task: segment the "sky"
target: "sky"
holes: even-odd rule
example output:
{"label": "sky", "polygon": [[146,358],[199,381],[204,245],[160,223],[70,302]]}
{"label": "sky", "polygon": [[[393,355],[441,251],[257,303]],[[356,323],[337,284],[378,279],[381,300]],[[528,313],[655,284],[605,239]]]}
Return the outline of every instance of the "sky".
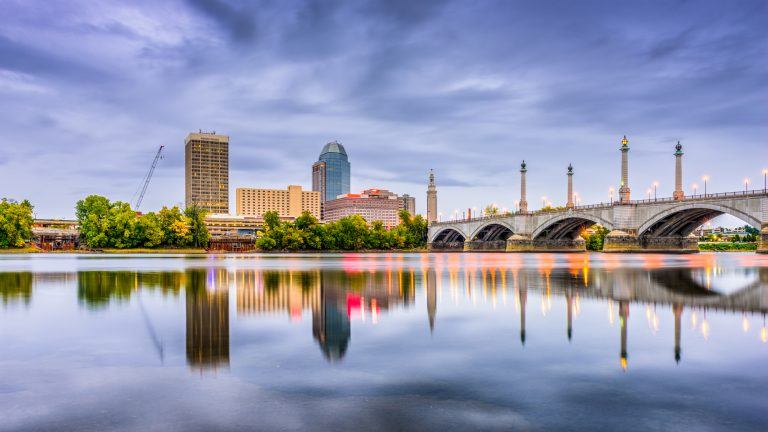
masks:
{"label": "sky", "polygon": [[519,198],[519,164],[527,161],[529,208],[540,208],[543,195],[556,206],[566,203],[566,166],[573,163],[575,188],[583,204],[607,201],[610,187],[619,187],[621,136],[630,138],[630,184],[633,198],[644,198],[651,183],[658,181],[658,196],[672,196],[674,173],[674,144],[683,143],[685,189],[709,174],[709,192],[740,191],[748,177],[753,188],[763,188],[763,169],[768,168],[768,11],[766,1],[461,1],[366,0],[344,1],[302,1],[172,0],[162,1],[0,0],[0,196],[32,200],[37,217],[73,217],[75,202],[92,193],[130,202],[141,183],[160,144],[166,146],[142,206],[144,212],[184,202],[184,137],[199,129],[230,135],[230,192],[232,212],[236,187],[284,188],[291,183],[311,188],[311,166],[325,143],[337,139],[345,145],[352,165],[352,192],[375,186],[417,197],[417,210],[424,212],[428,170],[435,169],[439,210],[444,216],[493,203],[510,209]]}

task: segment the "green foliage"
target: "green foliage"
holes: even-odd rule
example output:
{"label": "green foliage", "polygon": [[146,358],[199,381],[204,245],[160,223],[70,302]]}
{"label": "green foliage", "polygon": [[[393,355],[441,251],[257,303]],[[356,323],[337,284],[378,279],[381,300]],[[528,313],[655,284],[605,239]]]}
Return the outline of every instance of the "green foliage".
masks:
{"label": "green foliage", "polygon": [[500,210],[499,209],[496,205],[492,204],[486,206],[484,210],[484,214],[487,216],[492,216],[500,214]]}
{"label": "green foliage", "polygon": [[306,211],[293,222],[282,222],[276,212],[267,212],[264,216],[264,226],[257,234],[256,247],[263,251],[280,250],[354,250],[368,249],[381,250],[424,247],[426,243],[427,221],[419,215],[412,217],[407,211],[403,210],[399,213],[400,225],[388,231],[381,221],[374,221],[369,225],[360,215],[352,215],[330,223],[320,224],[316,218]]}
{"label": "green foliage", "polygon": [[34,222],[32,213],[33,207],[29,201],[25,200],[21,202],[17,202],[3,198],[0,202],[0,248],[19,247],[23,247],[26,242],[30,240],[32,227]]}
{"label": "green foliage", "polygon": [[718,252],[723,251],[753,251],[757,250],[757,243],[745,243],[723,242],[700,242],[699,245],[699,251],[716,251]]}
{"label": "green foliage", "polygon": [[549,213],[550,212],[561,212],[567,210],[565,206],[558,206],[554,207],[550,205],[548,205],[539,210],[539,212]]}
{"label": "green foliage", "polygon": [[93,248],[111,247],[120,249],[141,247],[152,248],[161,246],[176,247],[192,246],[199,247],[207,245],[210,236],[204,223],[205,211],[196,207],[189,207],[183,212],[177,207],[164,207],[157,213],[148,213],[141,215],[132,209],[128,203],[118,201],[112,202],[103,196],[91,195],[76,204],[76,214],[80,229],[81,237],[87,246]]}
{"label": "green foliage", "polygon": [[600,225],[594,225],[591,229],[592,232],[585,231],[581,236],[585,240],[586,244],[586,249],[592,251],[602,251],[605,237],[610,231],[606,228]]}
{"label": "green foliage", "polygon": [[204,222],[207,211],[201,208],[193,205],[194,206],[187,207],[184,212],[189,230],[189,245],[197,247],[207,246],[210,239],[210,234]]}

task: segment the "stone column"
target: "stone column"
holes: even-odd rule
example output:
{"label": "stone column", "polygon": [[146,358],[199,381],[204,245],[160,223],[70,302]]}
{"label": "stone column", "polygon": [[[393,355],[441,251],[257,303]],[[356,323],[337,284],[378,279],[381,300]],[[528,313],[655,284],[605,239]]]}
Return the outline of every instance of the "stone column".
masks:
{"label": "stone column", "polygon": [[573,193],[573,180],[572,182],[573,174],[573,168],[571,164],[569,164],[567,174],[568,183],[567,186],[567,201],[566,208],[574,208]]}
{"label": "stone column", "polygon": [[682,150],[682,146],[678,140],[676,147],[676,152],[674,153],[676,161],[675,170],[675,189],[673,193],[673,198],[676,200],[680,200],[684,199],[684,193],[682,183],[682,158],[683,154]]}
{"label": "stone column", "polygon": [[629,142],[625,135],[621,142],[621,146],[620,150],[622,154],[621,175],[621,185],[619,189],[619,199],[620,203],[628,203],[630,200],[630,189],[628,185],[628,153],[629,149],[628,144]]}
{"label": "stone column", "polygon": [[521,174],[521,197],[519,205],[519,211],[522,213],[527,213],[528,210],[526,196],[526,174],[527,170],[525,161],[523,160],[521,164],[520,172]]}

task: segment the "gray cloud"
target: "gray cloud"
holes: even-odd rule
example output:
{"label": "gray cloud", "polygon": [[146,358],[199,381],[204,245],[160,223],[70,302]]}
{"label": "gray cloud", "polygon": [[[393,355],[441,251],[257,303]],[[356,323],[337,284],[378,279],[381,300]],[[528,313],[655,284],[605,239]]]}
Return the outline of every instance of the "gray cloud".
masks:
{"label": "gray cloud", "polygon": [[[73,203],[84,193],[97,192],[122,197],[132,195],[158,145],[166,144],[167,155],[145,201],[147,209],[183,200],[183,139],[190,130],[213,129],[231,135],[232,186],[277,187],[292,183],[310,184],[310,168],[324,142],[337,138],[346,144],[353,167],[353,189],[376,186],[423,197],[427,170],[434,167],[441,188],[440,207],[444,211],[496,202],[511,207],[517,192],[517,169],[521,158],[529,161],[529,196],[547,196],[556,203],[565,199],[564,168],[571,161],[577,169],[576,187],[586,203],[604,200],[618,176],[618,140],[626,133],[632,141],[630,186],[640,194],[656,179],[666,193],[671,192],[671,148],[679,138],[686,147],[686,184],[706,173],[712,175],[712,190],[736,190],[745,175],[757,178],[767,159],[768,37],[764,30],[768,5],[755,0],[727,6],[715,1],[666,3],[540,2],[384,1],[299,1],[176,0],[169,2],[8,2],[0,23],[0,139],[4,144],[0,150],[0,184],[13,185],[5,195],[31,198],[41,214],[71,214]],[[15,181],[27,171],[30,162],[56,164],[57,169],[44,169],[27,182]],[[724,149],[745,158],[721,158]],[[644,165],[670,169],[639,170]]]}

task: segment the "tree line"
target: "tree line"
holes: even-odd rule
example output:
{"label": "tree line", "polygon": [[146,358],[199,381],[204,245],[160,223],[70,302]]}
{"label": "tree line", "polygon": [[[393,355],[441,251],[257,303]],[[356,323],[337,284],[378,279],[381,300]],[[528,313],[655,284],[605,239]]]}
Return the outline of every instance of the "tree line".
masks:
{"label": "tree line", "polygon": [[112,202],[103,196],[91,195],[76,203],[76,216],[80,229],[81,239],[90,248],[154,248],[163,246],[170,247],[207,247],[210,236],[204,222],[206,211],[192,205],[182,211],[177,207],[164,207],[157,213],[151,212],[140,214],[131,208],[129,204],[121,201]]}
{"label": "tree line", "polygon": [[0,248],[16,247],[17,248],[24,247],[31,237],[31,232],[34,220],[33,215],[33,205],[27,200],[19,202],[4,198],[0,202]]}
{"label": "tree line", "polygon": [[361,250],[366,249],[377,250],[422,248],[426,246],[427,230],[427,221],[420,215],[413,216],[406,210],[400,210],[399,215],[399,224],[390,230],[386,229],[381,221],[374,221],[369,224],[365,219],[358,215],[347,216],[336,221],[322,224],[308,212],[304,212],[292,222],[281,220],[277,212],[268,212],[264,214],[263,229],[257,232],[256,247],[263,251],[282,250]]}

